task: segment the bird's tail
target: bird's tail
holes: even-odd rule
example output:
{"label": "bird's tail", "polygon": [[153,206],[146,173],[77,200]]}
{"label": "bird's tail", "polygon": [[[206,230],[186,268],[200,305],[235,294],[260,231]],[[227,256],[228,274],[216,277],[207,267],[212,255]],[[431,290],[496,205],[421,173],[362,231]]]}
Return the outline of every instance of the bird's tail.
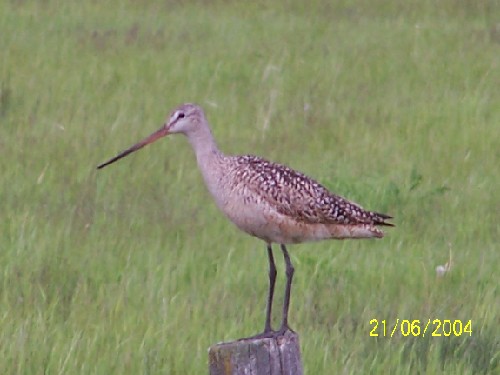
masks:
{"label": "bird's tail", "polygon": [[393,219],[393,217],[388,215],[376,212],[370,212],[370,215],[372,219],[374,224],[377,225],[386,226],[390,226],[394,227],[395,225],[391,223],[386,221],[387,220]]}

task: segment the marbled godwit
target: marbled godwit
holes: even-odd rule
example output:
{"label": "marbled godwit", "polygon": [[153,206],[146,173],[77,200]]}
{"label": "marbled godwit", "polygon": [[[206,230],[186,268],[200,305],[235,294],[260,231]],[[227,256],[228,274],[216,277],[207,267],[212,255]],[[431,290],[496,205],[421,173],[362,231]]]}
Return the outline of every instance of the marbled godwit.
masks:
{"label": "marbled godwit", "polygon": [[[165,124],[151,135],[98,167],[100,169],[114,162],[168,134],[181,133],[186,135],[196,155],[197,162],[207,187],[214,198],[219,209],[241,230],[266,242],[269,262],[269,287],[264,332],[259,337],[280,335],[289,329],[288,315],[291,287],[294,269],[285,245],[325,239],[368,238],[381,238],[385,234],[375,226],[393,226],[385,220],[392,218],[388,215],[365,210],[358,205],[330,192],[316,181],[285,166],[270,162],[255,156],[227,156],[218,149],[202,108],[196,105],[187,103],[180,106],[173,111]],[[271,315],[276,275],[276,269],[272,249],[272,243],[280,244],[286,266],[286,283],[281,326],[279,330],[273,331],[271,327]]]}

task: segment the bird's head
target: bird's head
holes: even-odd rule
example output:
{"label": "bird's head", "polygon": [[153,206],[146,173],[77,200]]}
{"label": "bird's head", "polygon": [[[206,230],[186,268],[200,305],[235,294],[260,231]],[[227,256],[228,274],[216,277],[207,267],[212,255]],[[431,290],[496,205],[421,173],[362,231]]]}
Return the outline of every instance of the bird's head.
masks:
{"label": "bird's head", "polygon": [[100,169],[124,157],[161,138],[170,134],[181,133],[185,135],[193,134],[200,127],[205,118],[203,111],[198,105],[187,103],[179,106],[172,112],[163,126],[155,132],[144,139],[104,163],[100,164],[97,168]]}
{"label": "bird's head", "polygon": [[167,134],[182,133],[187,135],[193,132],[200,126],[200,122],[203,120],[204,116],[203,110],[199,106],[190,103],[186,103],[181,105],[171,112],[164,125]]}

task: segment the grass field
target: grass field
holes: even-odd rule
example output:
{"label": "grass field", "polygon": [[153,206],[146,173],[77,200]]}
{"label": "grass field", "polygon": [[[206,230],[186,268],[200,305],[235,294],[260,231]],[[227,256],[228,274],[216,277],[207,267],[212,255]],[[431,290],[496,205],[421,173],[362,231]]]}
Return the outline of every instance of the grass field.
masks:
{"label": "grass field", "polygon": [[[181,102],[197,102],[205,108],[221,148],[228,153],[253,153],[288,165],[318,179],[330,189],[369,208],[394,215],[397,226],[382,240],[313,243],[290,247],[296,270],[290,317],[292,327],[299,333],[306,374],[500,374],[500,105],[500,7],[497,1],[282,1],[278,2],[180,1],[127,1],[93,2],[12,0],[0,3],[0,374],[206,374],[208,347],[214,343],[255,334],[263,328],[267,277],[267,260],[264,243],[238,232],[217,210],[204,187],[190,147],[182,137],[168,138],[100,172],[95,166],[159,127],[171,109]],[[397,320],[471,320],[472,333],[439,337],[403,335],[400,330],[392,337],[370,337],[371,319],[386,320],[389,331]],[[276,315],[278,321],[284,270],[279,256]],[[452,253],[453,264],[446,277],[437,277],[435,268],[446,263]]]}

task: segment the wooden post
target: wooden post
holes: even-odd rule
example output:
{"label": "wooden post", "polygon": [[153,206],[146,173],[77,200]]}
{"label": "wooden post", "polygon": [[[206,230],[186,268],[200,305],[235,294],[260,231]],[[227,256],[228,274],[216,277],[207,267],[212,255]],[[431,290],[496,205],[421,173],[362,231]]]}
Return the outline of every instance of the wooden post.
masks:
{"label": "wooden post", "polygon": [[299,338],[295,332],[287,331],[284,335],[273,338],[246,339],[232,342],[216,344],[209,348],[209,367],[210,375],[303,375],[303,368],[300,355]]}

